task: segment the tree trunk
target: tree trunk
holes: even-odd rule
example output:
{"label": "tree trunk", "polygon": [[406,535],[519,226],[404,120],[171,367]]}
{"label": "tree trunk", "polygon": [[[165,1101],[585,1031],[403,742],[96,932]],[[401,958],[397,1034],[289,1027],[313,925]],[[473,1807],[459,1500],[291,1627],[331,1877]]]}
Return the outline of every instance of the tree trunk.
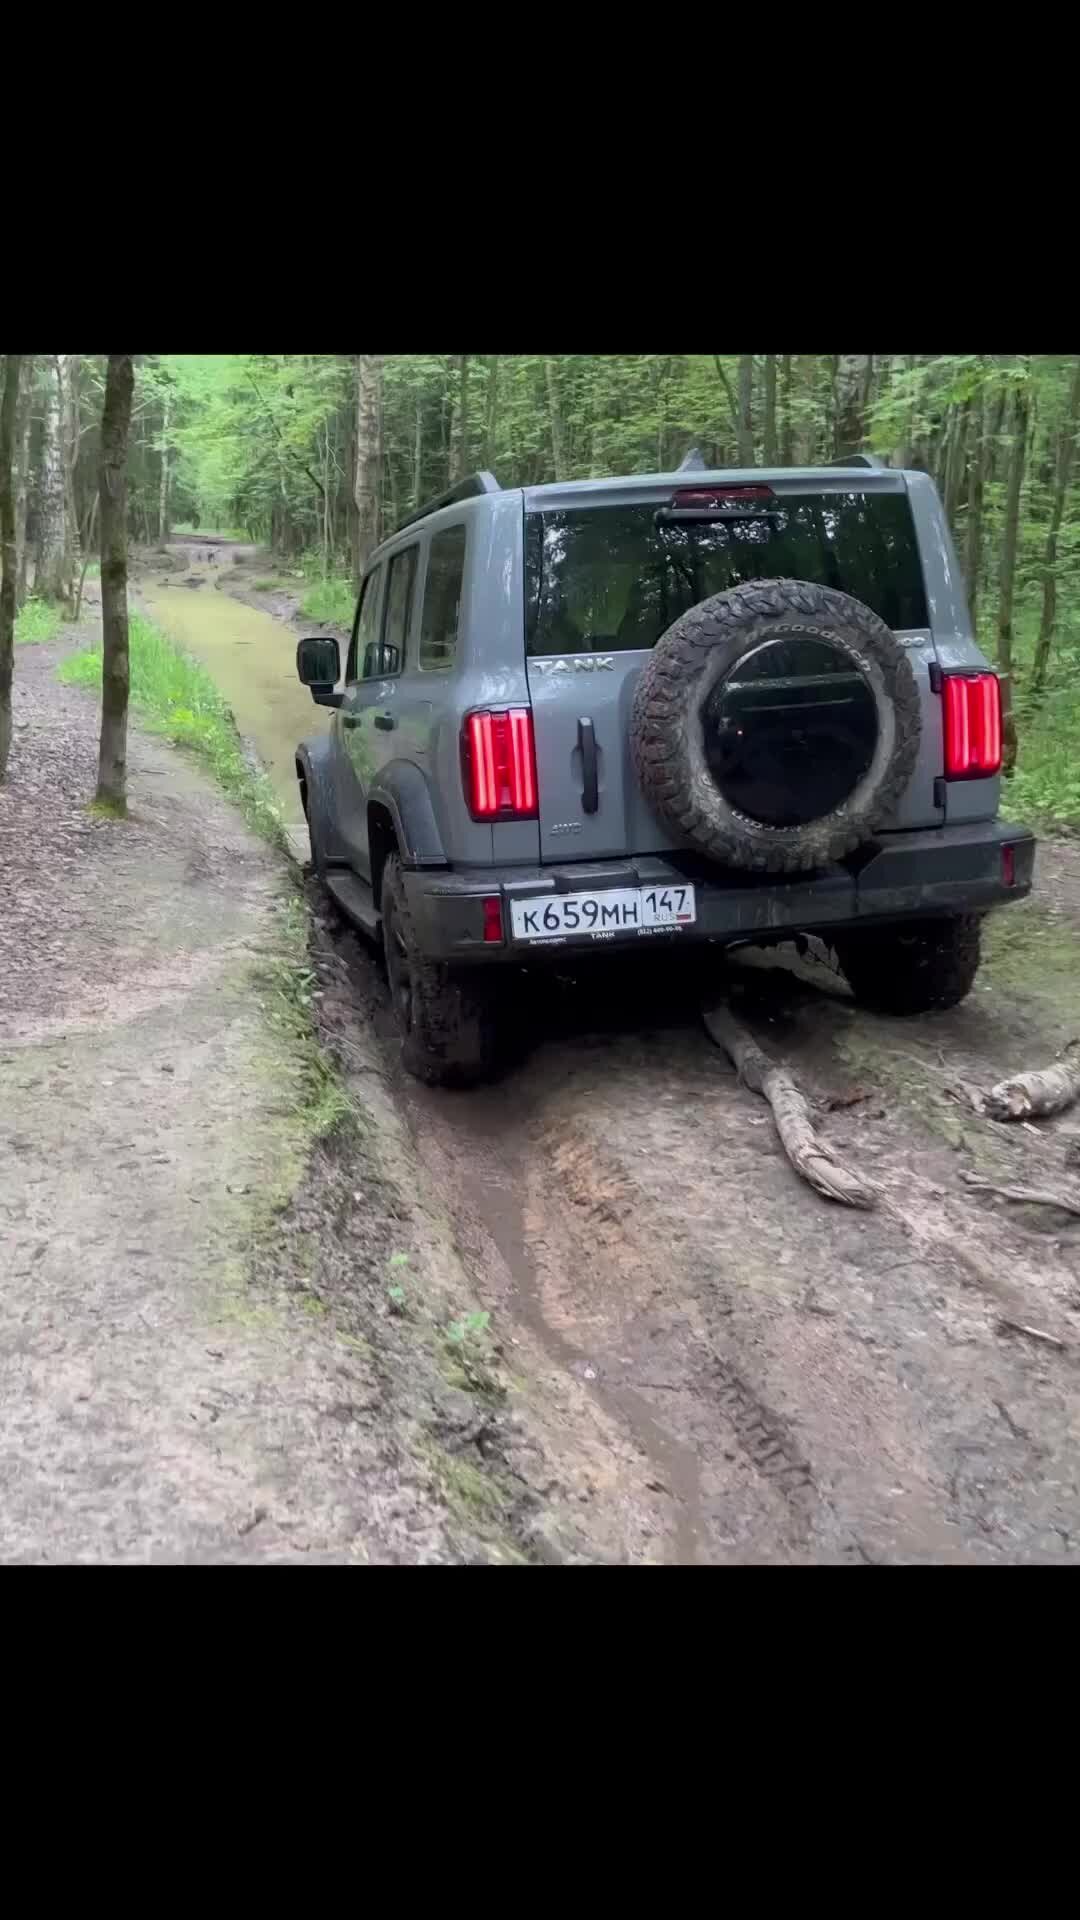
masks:
{"label": "tree trunk", "polygon": [[64,600],[69,609],[73,601],[75,576],[80,561],[80,543],[74,479],[80,447],[78,396],[79,355],[57,355],[57,367],[62,399],[61,430],[65,511],[65,557],[66,569]]}
{"label": "tree trunk", "polygon": [[865,408],[870,364],[870,355],[839,355],[837,359],[835,379],[835,408],[834,455],[838,458],[861,451],[865,437]]}
{"label": "tree trunk", "polygon": [[22,355],[5,355],[3,365],[4,377],[2,398],[0,402],[0,783],[4,781],[10,751],[12,728],[11,699],[17,566],[16,551],[15,478],[16,430]]}
{"label": "tree trunk", "polygon": [[126,750],[129,680],[127,581],[127,531],[126,527],[128,446],[134,379],[134,363],[132,355],[109,355],[101,427],[100,478],[102,625],[103,640],[102,707],[96,804],[118,815],[126,815]]}
{"label": "tree trunk", "polygon": [[1014,402],[1012,444],[1009,466],[1001,555],[997,658],[1003,681],[1003,768],[1008,773],[1015,766],[1017,741],[1012,702],[1013,646],[1012,614],[1022,486],[1027,436],[1028,398],[1025,388],[1017,388]]}
{"label": "tree trunk", "polygon": [[451,478],[452,483],[459,481],[466,475],[469,443],[468,392],[469,362],[470,355],[458,355],[458,397],[456,427],[454,439]]}
{"label": "tree trunk", "polygon": [[793,464],[793,427],[791,413],[791,355],[784,355],[781,362],[780,398],[781,434],[780,449],[780,461],[782,465],[789,466]]}
{"label": "tree trunk", "polygon": [[419,508],[421,501],[423,441],[422,433],[423,413],[421,396],[418,391],[415,402],[412,497],[413,510]]}
{"label": "tree trunk", "polygon": [[34,589],[36,595],[47,600],[60,601],[64,600],[69,571],[66,549],[66,517],[64,463],[62,440],[62,396],[56,356],[49,356],[45,363],[44,413],[38,512],[39,527]]}
{"label": "tree trunk", "polygon": [[378,504],[378,477],[380,396],[383,355],[356,356],[356,455],[354,494],[357,512],[357,585],[376,541]]}
{"label": "tree trunk", "polygon": [[553,465],[553,478],[557,480],[564,477],[563,459],[564,455],[562,421],[557,376],[554,361],[550,356],[544,359]]}
{"label": "tree trunk", "polygon": [[754,449],[752,411],[753,355],[740,355],[738,374],[738,459],[740,467],[747,468],[754,466]]}
{"label": "tree trunk", "polygon": [[1056,570],[1058,543],[1070,483],[1077,425],[1080,414],[1080,356],[1075,363],[1066,416],[1059,435],[1054,491],[1044,556],[1043,604],[1033,666],[1032,689],[1038,696],[1044,689],[1056,618]]}
{"label": "tree trunk", "polygon": [[170,394],[166,387],[163,397],[162,437],[158,511],[158,541],[163,545],[167,540],[169,528],[168,502],[169,498],[169,459],[168,436],[170,421]]}
{"label": "tree trunk", "polygon": [[496,427],[498,415],[499,355],[493,353],[489,359],[484,452],[484,465],[487,470],[493,471],[495,460]]}
{"label": "tree trunk", "polygon": [[957,518],[965,477],[969,427],[973,403],[969,398],[957,412],[954,420],[945,479],[943,502],[948,523],[955,535]]}
{"label": "tree trunk", "polygon": [[988,456],[988,440],[986,432],[986,397],[980,394],[975,403],[975,424],[976,440],[972,456],[966,526],[965,565],[969,606],[974,630],[977,636],[977,607],[982,568],[982,526],[984,493]]}
{"label": "tree trunk", "polygon": [[763,434],[763,461],[768,468],[777,464],[777,379],[776,356],[768,353],[764,359],[764,411]]}
{"label": "tree trunk", "polygon": [[28,563],[27,526],[29,498],[29,472],[32,413],[34,356],[22,356],[22,364],[16,426],[15,528],[16,560],[15,597],[16,613],[26,600]]}

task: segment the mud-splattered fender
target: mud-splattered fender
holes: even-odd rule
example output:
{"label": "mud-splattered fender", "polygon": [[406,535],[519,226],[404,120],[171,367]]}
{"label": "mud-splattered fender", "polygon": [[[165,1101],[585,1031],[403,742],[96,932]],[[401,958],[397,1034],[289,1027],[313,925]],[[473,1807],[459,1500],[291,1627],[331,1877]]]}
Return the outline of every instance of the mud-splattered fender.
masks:
{"label": "mud-splattered fender", "polygon": [[427,781],[421,769],[410,761],[391,761],[380,769],[377,781],[368,792],[368,805],[383,805],[391,815],[403,865],[416,868],[445,867],[448,863],[435,815]]}
{"label": "mud-splattered fender", "polygon": [[299,744],[296,750],[297,775],[302,791],[306,790],[306,814],[311,832],[320,834],[326,860],[333,861],[345,859],[348,852],[338,833],[332,773],[332,738],[328,735],[314,737]]}

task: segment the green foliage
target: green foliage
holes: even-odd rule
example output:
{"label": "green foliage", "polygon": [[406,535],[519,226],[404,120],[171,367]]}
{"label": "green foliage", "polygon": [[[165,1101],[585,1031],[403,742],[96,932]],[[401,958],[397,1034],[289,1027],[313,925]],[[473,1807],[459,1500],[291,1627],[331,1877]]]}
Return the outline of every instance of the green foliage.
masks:
{"label": "green foliage", "polygon": [[62,613],[58,607],[35,598],[26,601],[15,620],[14,637],[16,644],[37,643],[53,640],[60,631],[62,624]]}
{"label": "green foliage", "polygon": [[[280,811],[269,781],[246,761],[232,716],[213,681],[202,666],[175,646],[155,625],[136,613],[129,620],[129,642],[131,702],[145,728],[194,753],[241,809],[250,825],[275,845],[284,845]],[[66,683],[100,688],[102,657],[99,643],[79,650],[61,664],[58,677]]]}
{"label": "green foliage", "polygon": [[356,595],[351,581],[340,577],[330,577],[316,582],[307,588],[300,602],[300,613],[316,622],[347,628],[351,626],[356,604]]}

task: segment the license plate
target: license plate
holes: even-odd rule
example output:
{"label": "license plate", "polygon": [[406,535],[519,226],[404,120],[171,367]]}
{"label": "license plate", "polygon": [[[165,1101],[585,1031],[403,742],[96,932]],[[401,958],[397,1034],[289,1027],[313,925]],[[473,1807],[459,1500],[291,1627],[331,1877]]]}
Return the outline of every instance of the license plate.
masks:
{"label": "license plate", "polygon": [[691,885],[613,889],[547,896],[511,901],[511,927],[514,940],[532,942],[565,940],[568,936],[610,939],[619,934],[634,933],[643,934],[692,924],[696,918],[695,888]]}

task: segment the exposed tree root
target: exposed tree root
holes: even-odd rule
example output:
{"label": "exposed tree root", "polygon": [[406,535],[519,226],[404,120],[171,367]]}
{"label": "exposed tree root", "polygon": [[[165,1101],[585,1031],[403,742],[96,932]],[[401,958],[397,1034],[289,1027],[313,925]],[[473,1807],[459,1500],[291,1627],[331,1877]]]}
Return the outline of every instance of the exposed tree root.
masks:
{"label": "exposed tree root", "polygon": [[837,1161],[830,1148],[815,1134],[807,1101],[789,1071],[776,1064],[737,1020],[726,1005],[703,1008],[703,1020],[710,1037],[729,1055],[742,1082],[769,1102],[781,1144],[796,1172],[827,1198],[852,1207],[869,1209],[877,1205],[877,1192],[864,1179]]}
{"label": "exposed tree root", "polygon": [[1037,1115],[1047,1116],[1060,1112],[1080,1098],[1080,1053],[1075,1051],[1080,1043],[1074,1040],[1065,1051],[1066,1057],[1051,1067],[1014,1076],[997,1084],[984,1096],[983,1111],[991,1118],[1002,1121],[1025,1120]]}
{"label": "exposed tree root", "polygon": [[1043,1189],[999,1185],[966,1172],[963,1177],[969,1188],[998,1195],[1008,1200],[1021,1203],[1031,1203],[1056,1207],[1080,1217],[1080,1197]]}

